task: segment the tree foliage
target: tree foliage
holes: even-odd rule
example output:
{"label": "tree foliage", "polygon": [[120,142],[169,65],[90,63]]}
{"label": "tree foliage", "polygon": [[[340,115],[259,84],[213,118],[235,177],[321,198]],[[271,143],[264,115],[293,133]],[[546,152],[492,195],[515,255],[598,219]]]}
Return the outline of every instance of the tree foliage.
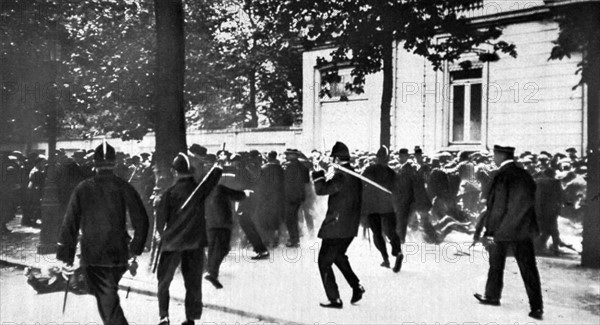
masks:
{"label": "tree foliage", "polygon": [[[515,46],[498,40],[501,35],[501,29],[495,26],[479,28],[471,24],[468,18],[461,14],[462,10],[482,5],[480,0],[394,0],[390,1],[360,0],[353,1],[341,0],[310,1],[294,0],[278,1],[272,0],[264,4],[280,21],[284,29],[301,31],[304,35],[303,43],[306,48],[323,45],[330,45],[335,48],[331,53],[331,58],[320,58],[317,65],[336,71],[341,64],[349,64],[352,68],[353,82],[346,84],[347,89],[357,92],[362,92],[366,75],[382,71],[384,76],[382,102],[381,145],[389,145],[390,110],[393,84],[392,74],[393,46],[395,41],[406,50],[426,58],[432,63],[435,69],[439,69],[443,62],[457,60],[466,52],[475,52],[481,61],[498,60],[497,52],[504,52],[516,57]],[[337,81],[336,73],[330,74],[322,82]]]}
{"label": "tree foliage", "polygon": [[594,66],[597,68],[600,57],[591,53],[600,53],[600,3],[595,3],[585,4],[583,3],[572,6],[564,7],[554,10],[557,16],[556,20],[559,24],[559,36],[554,42],[555,46],[553,47],[549,60],[561,60],[566,57],[570,58],[573,53],[583,53],[582,59],[578,64],[577,73],[581,73],[582,78],[579,85],[591,83],[598,85],[600,76],[592,72]]}
{"label": "tree foliage", "polygon": [[[64,135],[91,137],[102,134],[129,139],[139,139],[155,129],[152,108],[155,101],[155,85],[156,64],[155,53],[157,48],[153,2],[140,0],[100,0],[78,1],[38,0],[7,0],[2,3],[1,22],[2,97],[3,103],[0,139],[18,142],[43,138],[45,134],[46,112],[40,95],[30,100],[32,94],[21,90],[48,83],[45,68],[53,50],[58,70],[60,131]],[[239,4],[221,0],[191,1],[184,1],[186,54],[185,97],[186,119],[191,128],[225,128],[244,124],[248,119],[249,88],[248,69],[256,69],[257,103],[258,113],[264,115],[270,125],[291,125],[298,117],[300,110],[298,95],[301,85],[299,54],[282,39],[268,30],[269,22],[253,9],[254,1],[246,1]],[[252,14],[256,22],[252,26],[245,19],[249,14],[240,14],[240,10]],[[254,48],[247,46],[252,39],[257,40]],[[239,9],[232,10],[232,3]]]}

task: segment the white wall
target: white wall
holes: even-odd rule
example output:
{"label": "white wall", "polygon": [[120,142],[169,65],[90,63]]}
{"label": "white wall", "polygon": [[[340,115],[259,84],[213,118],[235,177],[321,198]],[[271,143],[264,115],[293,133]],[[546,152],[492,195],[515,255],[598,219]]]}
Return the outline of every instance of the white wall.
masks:
{"label": "white wall", "polygon": [[[449,97],[443,90],[448,88],[447,74],[442,71],[435,72],[423,58],[407,52],[400,46],[396,52],[395,83],[394,97],[392,103],[392,148],[397,149],[404,147],[411,149],[418,144],[427,152],[451,149],[488,149],[499,143],[515,146],[519,150],[562,152],[569,147],[576,147],[581,153],[585,147],[585,109],[581,88],[571,89],[578,83],[580,76],[575,74],[580,55],[560,61],[548,61],[555,40],[558,35],[558,25],[550,20],[510,24],[505,27],[502,39],[515,44],[519,55],[516,59],[504,54],[499,61],[484,65],[483,82],[490,85],[488,99],[483,108],[487,115],[487,128],[481,146],[449,147],[447,142]],[[303,102],[305,141],[320,149],[323,137],[329,147],[337,139],[343,139],[350,147],[375,151],[379,141],[379,107],[381,99],[381,72],[368,77],[365,89],[368,95],[364,101],[323,103],[318,100],[318,75],[314,67],[317,56],[326,56],[331,50],[321,50],[304,53],[305,88]]]}
{"label": "white wall", "polygon": [[[490,63],[484,67],[484,83],[489,83],[489,93],[487,103],[487,136],[482,144],[481,148],[492,148],[494,144],[501,143],[517,147],[518,152],[528,150],[534,152],[545,150],[553,152],[563,151],[569,147],[575,147],[581,152],[586,147],[584,127],[585,123],[583,101],[581,88],[571,89],[578,83],[580,76],[575,74],[580,57],[576,55],[561,61],[548,61],[553,46],[552,42],[558,37],[558,27],[555,22],[547,20],[512,24],[505,27],[501,39],[516,45],[518,55],[516,59],[503,54],[499,61]],[[446,140],[447,122],[443,117],[447,115],[449,102],[443,89],[448,86],[447,75],[442,71],[434,72],[429,63],[426,72],[426,87],[429,91],[435,86],[435,94],[426,92],[426,118],[425,147],[433,148],[437,151],[450,148]],[[419,132],[415,126],[414,131]]]}
{"label": "white wall", "polygon": [[[195,143],[205,146],[210,153],[216,153],[226,142],[226,149],[230,151],[248,151],[252,149],[256,149],[260,151],[266,151],[275,150],[280,152],[288,148],[300,148],[306,151],[306,148],[301,147],[301,142],[302,128],[291,128],[286,130],[241,130],[237,132],[231,130],[203,131],[188,132],[187,137],[187,142],[188,146]],[[153,152],[155,145],[155,139],[153,134],[147,134],[142,141],[123,141],[119,139],[107,139],[108,143],[115,147],[116,150],[132,154],[138,154],[142,152]],[[57,148],[71,152],[82,149],[93,149],[98,145],[102,144],[103,138],[99,137],[91,140],[62,140],[57,142]],[[11,144],[4,144],[0,146],[0,150],[15,150],[26,151],[25,145]],[[47,142],[33,143],[32,149],[47,151]]]}
{"label": "white wall", "polygon": [[303,133],[304,143],[309,149],[329,150],[337,140],[345,143],[351,151],[356,149],[377,151],[379,145],[380,107],[383,79],[382,73],[367,75],[364,88],[365,92],[358,98],[347,101],[339,101],[323,100],[319,98],[320,82],[320,72],[315,67],[318,57],[329,57],[330,49],[303,52]]}

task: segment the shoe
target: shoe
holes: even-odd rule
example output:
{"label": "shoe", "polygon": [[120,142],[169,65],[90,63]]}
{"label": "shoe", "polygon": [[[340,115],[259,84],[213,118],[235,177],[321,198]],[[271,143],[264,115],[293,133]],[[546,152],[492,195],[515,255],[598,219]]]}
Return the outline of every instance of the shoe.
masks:
{"label": "shoe", "polygon": [[219,282],[217,278],[210,274],[207,274],[205,277],[205,279],[209,281],[216,289],[222,289],[223,287],[223,285]]}
{"label": "shoe", "polygon": [[169,319],[168,317],[164,317],[160,319],[159,324],[160,325],[169,325],[170,323]]}
{"label": "shoe", "polygon": [[320,303],[320,306],[326,308],[330,308],[341,309],[343,308],[343,304],[341,300],[339,299],[334,300],[336,301],[330,301],[327,303]]}
{"label": "shoe", "polygon": [[296,248],[300,247],[299,243],[295,242],[296,243],[291,242],[287,242],[289,243],[286,243],[286,247],[291,248]]}
{"label": "shoe", "polygon": [[500,304],[500,300],[498,299],[491,299],[484,296],[478,293],[477,292],[474,296],[480,303],[486,305],[499,306]]}
{"label": "shoe", "polygon": [[396,259],[395,264],[393,268],[393,272],[396,273],[400,272],[402,265],[402,263],[404,256],[403,254],[399,254]]}
{"label": "shoe", "polygon": [[194,320],[187,320],[183,322],[182,325],[193,325],[195,324]]}
{"label": "shoe", "polygon": [[390,268],[390,264],[389,260],[384,260],[381,264],[381,266],[386,268]]}
{"label": "shoe", "polygon": [[543,310],[541,309],[535,309],[537,310],[533,310],[529,313],[529,317],[531,317],[538,320],[542,320]]}
{"label": "shoe", "polygon": [[361,300],[363,295],[365,292],[365,290],[363,286],[359,285],[357,287],[353,288],[353,294],[351,299],[351,303],[353,304]]}
{"label": "shoe", "polygon": [[250,258],[253,260],[259,260],[268,259],[269,257],[269,252],[267,251],[263,252],[261,252],[256,255]]}

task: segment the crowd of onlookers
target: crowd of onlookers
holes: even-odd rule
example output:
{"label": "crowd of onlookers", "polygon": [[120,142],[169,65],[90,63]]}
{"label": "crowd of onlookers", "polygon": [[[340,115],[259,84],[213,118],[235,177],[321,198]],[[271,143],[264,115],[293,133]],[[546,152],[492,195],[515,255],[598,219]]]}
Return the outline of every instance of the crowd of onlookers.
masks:
{"label": "crowd of onlookers", "polygon": [[[315,219],[320,219],[316,196],[310,180],[310,171],[316,169],[330,169],[328,152],[313,151],[306,154],[292,148],[282,152],[260,152],[256,150],[234,153],[222,150],[213,154],[196,144],[189,147],[189,155],[197,166],[219,163],[225,168],[221,183],[237,190],[250,189],[254,195],[238,204],[233,214],[243,215],[241,222],[235,222],[260,256],[269,245],[276,245],[284,239],[290,247],[298,246],[303,231],[313,235]],[[393,170],[398,171],[404,164],[402,155],[406,156],[415,176],[416,195],[409,226],[414,230],[421,229],[425,241],[440,243],[450,231],[474,232],[476,221],[485,206],[485,197],[495,169],[491,153],[486,151],[466,152],[439,152],[426,156],[418,146],[411,150],[390,151],[385,163]],[[42,219],[42,198],[48,183],[54,184],[60,207],[65,208],[74,187],[82,180],[94,175],[92,156],[94,150],[81,150],[68,155],[62,150],[58,150],[53,171],[48,171],[48,158],[34,153],[25,155],[17,151],[1,153],[2,171],[0,225],[2,232],[8,231],[5,224],[21,212],[23,226],[39,227]],[[581,207],[585,204],[586,186],[586,159],[578,157],[575,148],[569,148],[563,153],[552,154],[544,151],[539,153],[522,152],[516,162],[534,177],[537,185],[537,199],[536,210],[542,234],[537,243],[542,248],[552,236],[552,250],[557,251],[561,242],[556,221],[559,215],[577,221],[581,219]],[[152,215],[153,201],[156,197],[152,153],[134,155],[118,152],[115,174],[131,183],[138,192]],[[351,164],[359,174],[368,167],[378,162],[378,154],[362,151],[352,151]],[[367,229],[368,221],[365,217],[363,224]],[[200,167],[196,176],[201,181]]]}

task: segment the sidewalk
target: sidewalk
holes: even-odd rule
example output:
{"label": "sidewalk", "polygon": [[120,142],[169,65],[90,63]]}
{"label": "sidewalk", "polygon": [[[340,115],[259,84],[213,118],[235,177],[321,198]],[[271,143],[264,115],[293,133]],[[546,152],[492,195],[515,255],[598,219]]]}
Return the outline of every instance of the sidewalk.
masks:
{"label": "sidewalk", "polygon": [[[527,315],[529,309],[523,284],[514,258],[507,259],[504,283],[505,289],[501,307],[491,307],[478,304],[471,294],[483,291],[487,274],[487,255],[479,246],[469,251],[470,237],[460,234],[451,234],[445,243],[439,246],[409,242],[403,247],[406,256],[401,273],[397,274],[379,266],[381,261],[377,250],[360,236],[353,242],[348,253],[351,263],[366,290],[364,298],[356,305],[349,304],[351,290],[338,271],[336,274],[344,306],[343,310],[331,310],[320,308],[318,302],[326,300],[316,262],[320,241],[316,239],[305,240],[300,249],[278,248],[272,251],[269,260],[253,261],[249,258],[254,253],[244,248],[234,247],[222,266],[220,280],[226,288],[217,290],[205,280],[203,291],[205,307],[254,318],[271,323],[323,324],[331,322],[339,324],[458,323],[486,323],[495,322],[499,324],[534,323]],[[539,257],[538,261],[544,294],[545,306],[544,324],[598,324],[600,320],[600,271],[580,268],[576,254],[565,258]],[[53,255],[36,255],[36,245],[39,231],[29,228],[21,228],[11,224],[8,228],[14,228],[13,233],[2,238],[2,261],[43,268],[55,262]],[[127,273],[120,285],[124,290],[131,286],[131,295],[135,292],[150,295],[156,295],[156,280],[149,270],[149,253],[141,257],[138,275],[132,279]],[[171,288],[172,299],[182,301],[185,293],[181,275],[177,274]]]}

